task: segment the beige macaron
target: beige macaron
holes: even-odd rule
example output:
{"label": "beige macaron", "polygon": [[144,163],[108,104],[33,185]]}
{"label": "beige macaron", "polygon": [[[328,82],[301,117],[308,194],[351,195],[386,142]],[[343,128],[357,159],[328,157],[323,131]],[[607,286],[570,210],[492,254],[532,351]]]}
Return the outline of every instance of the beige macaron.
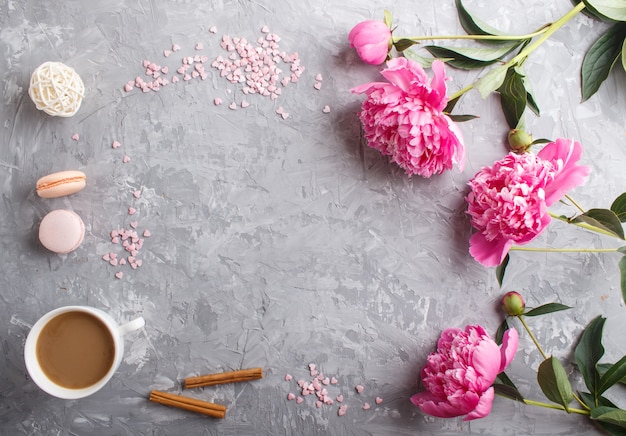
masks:
{"label": "beige macaron", "polygon": [[74,170],[68,170],[50,174],[39,179],[36,184],[36,191],[39,196],[43,198],[52,198],[70,195],[80,191],[86,186],[86,176],[83,172]]}

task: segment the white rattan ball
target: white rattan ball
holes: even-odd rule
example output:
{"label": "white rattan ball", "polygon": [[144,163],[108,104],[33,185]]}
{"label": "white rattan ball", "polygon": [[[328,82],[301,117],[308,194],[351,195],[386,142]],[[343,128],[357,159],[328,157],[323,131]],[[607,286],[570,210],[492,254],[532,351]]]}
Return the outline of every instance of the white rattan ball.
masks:
{"label": "white rattan ball", "polygon": [[42,110],[52,116],[69,117],[74,115],[79,109],[84,95],[84,85],[80,77],[73,68],[59,62],[45,62],[34,71],[31,77],[29,89],[29,96],[35,104],[38,110]]}

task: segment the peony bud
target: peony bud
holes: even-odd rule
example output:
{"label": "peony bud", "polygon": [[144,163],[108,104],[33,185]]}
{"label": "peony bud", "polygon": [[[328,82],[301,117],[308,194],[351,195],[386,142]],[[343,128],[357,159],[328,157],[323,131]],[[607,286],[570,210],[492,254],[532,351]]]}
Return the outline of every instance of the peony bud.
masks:
{"label": "peony bud", "polygon": [[508,315],[513,316],[518,316],[523,314],[525,309],[525,302],[522,296],[517,291],[511,291],[506,293],[503,297],[501,301],[502,310]]}
{"label": "peony bud", "polygon": [[521,154],[528,152],[532,145],[533,139],[531,135],[523,130],[517,129],[513,129],[509,131],[508,138],[509,145],[511,150],[516,153]]}
{"label": "peony bud", "polygon": [[351,47],[355,48],[360,58],[366,63],[376,65],[382,64],[387,58],[392,45],[392,34],[390,28],[385,22],[374,20],[368,20],[358,23],[350,32],[348,37]]}

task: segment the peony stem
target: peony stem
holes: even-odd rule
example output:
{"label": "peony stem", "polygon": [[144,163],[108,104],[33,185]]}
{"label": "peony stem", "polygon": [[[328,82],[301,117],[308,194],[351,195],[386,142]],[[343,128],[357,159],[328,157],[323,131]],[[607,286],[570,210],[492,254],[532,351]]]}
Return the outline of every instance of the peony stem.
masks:
{"label": "peony stem", "polygon": [[[585,8],[585,4],[581,1],[567,13],[556,21],[547,25],[536,32],[536,36],[540,36],[536,41],[526,47],[514,57],[503,64],[505,65],[514,66],[524,61],[531,53],[548,39],[552,34]],[[477,81],[449,96],[449,101],[458,98],[470,90],[473,89],[477,82]]]}
{"label": "peony stem", "polygon": [[550,25],[542,35],[534,42],[523,49],[520,53],[510,60],[506,64],[514,65],[522,61],[531,53],[551,36],[552,34],[585,8],[585,3],[581,1],[578,4],[559,19]]}
{"label": "peony stem", "polygon": [[[595,226],[588,224],[584,222],[573,222],[566,218],[555,214],[550,212],[551,217],[559,220],[569,224],[573,224],[584,229],[596,232],[604,235],[613,237],[617,237],[617,235],[611,232]],[[610,251],[617,251],[615,250],[607,249]]]}
{"label": "peony stem", "polygon": [[419,41],[438,40],[480,40],[503,41],[516,41],[528,39],[531,39],[548,31],[552,23],[548,23],[536,31],[525,35],[476,35],[472,34],[466,35],[452,35],[430,36],[393,37],[393,42],[394,44],[399,41],[405,39],[417,42]]}
{"label": "peony stem", "polygon": [[525,321],[522,315],[518,315],[517,317],[531,338],[537,348],[542,356],[544,360],[548,358],[534,335]]}
{"label": "peony stem", "polygon": [[516,251],[541,252],[570,252],[568,253],[577,252],[592,252],[596,253],[613,252],[619,251],[615,248],[600,248],[602,249],[592,248],[588,249],[584,248],[554,248],[530,247],[516,246],[512,246],[509,250]]}
{"label": "peony stem", "polygon": [[551,404],[532,400],[524,399],[524,404],[553,409],[567,411],[571,413],[575,413],[583,415],[589,415],[590,413],[589,411],[580,409],[570,408],[566,409],[561,405]]}
{"label": "peony stem", "polygon": [[572,197],[567,194],[565,194],[565,198],[567,198],[580,212],[584,214],[586,212]]}

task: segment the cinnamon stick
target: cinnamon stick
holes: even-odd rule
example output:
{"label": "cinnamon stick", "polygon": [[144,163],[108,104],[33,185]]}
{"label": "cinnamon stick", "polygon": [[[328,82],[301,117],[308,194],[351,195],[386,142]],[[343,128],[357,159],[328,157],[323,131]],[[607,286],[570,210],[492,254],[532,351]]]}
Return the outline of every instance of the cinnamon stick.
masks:
{"label": "cinnamon stick", "polygon": [[222,419],[225,417],[226,407],[222,405],[199,400],[192,398],[153,390],[150,394],[149,399],[150,401],[164,405],[199,413],[213,417]]}
{"label": "cinnamon stick", "polygon": [[186,388],[194,388],[229,383],[239,382],[260,379],[263,377],[262,368],[252,368],[248,369],[226,372],[185,378],[184,383]]}

